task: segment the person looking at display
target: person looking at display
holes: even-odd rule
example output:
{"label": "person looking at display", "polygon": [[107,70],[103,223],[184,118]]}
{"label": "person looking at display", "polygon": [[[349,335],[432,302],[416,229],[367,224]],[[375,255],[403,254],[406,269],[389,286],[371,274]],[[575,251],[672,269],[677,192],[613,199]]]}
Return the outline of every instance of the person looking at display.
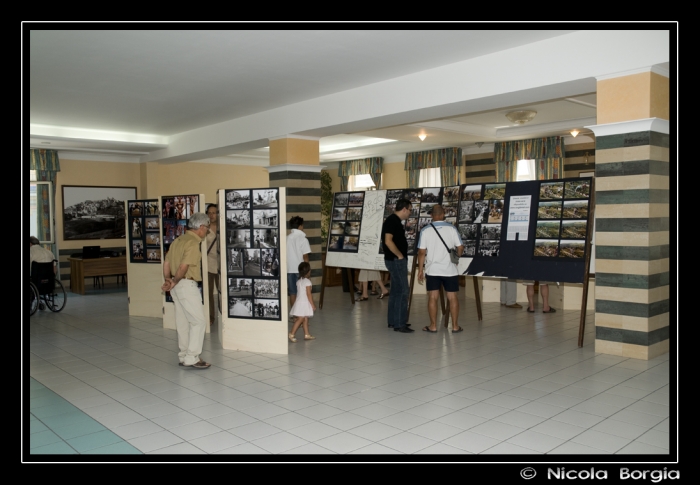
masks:
{"label": "person looking at display", "polygon": [[218,221],[219,213],[217,204],[208,204],[206,211],[210,224],[206,237],[208,272],[209,323],[210,326],[216,323],[218,311],[214,301],[214,287],[216,287],[216,291],[219,292],[219,281],[220,253],[218,241]]}

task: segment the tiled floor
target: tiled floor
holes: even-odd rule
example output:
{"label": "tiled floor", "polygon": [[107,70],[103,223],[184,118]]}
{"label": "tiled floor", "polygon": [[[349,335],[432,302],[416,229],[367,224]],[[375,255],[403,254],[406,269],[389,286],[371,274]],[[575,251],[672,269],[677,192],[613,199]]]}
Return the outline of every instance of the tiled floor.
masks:
{"label": "tiled floor", "polygon": [[477,321],[475,302],[461,295],[460,323],[465,332],[453,334],[441,327],[438,335],[419,331],[427,322],[426,296],[414,296],[410,320],[417,331],[411,334],[396,333],[386,327],[387,300],[372,299],[352,305],[340,287],[326,289],[323,308],[311,320],[311,330],[318,340],[290,343],[288,356],[223,350],[216,331],[206,337],[203,358],[214,365],[205,371],[178,367],[176,331],[163,329],[161,319],[128,316],[126,288],[108,284],[104,289],[90,289],[85,296],[69,293],[65,309],[59,313],[40,311],[28,319],[29,379],[25,379],[24,412],[30,414],[25,434],[31,454],[188,454],[261,455],[380,454],[461,455],[467,461],[472,454],[539,455],[670,455],[672,430],[669,354],[647,361],[595,354],[593,314],[588,314],[584,346],[577,347],[579,312],[561,310],[554,314],[530,313],[490,303],[483,304],[483,321]]}

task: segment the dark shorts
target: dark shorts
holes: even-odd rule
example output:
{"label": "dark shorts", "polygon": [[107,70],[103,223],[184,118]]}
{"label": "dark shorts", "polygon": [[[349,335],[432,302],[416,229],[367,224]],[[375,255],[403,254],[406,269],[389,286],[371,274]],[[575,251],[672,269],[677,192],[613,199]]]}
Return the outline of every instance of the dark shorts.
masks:
{"label": "dark shorts", "polygon": [[439,290],[441,285],[443,286],[446,292],[458,292],[459,288],[459,276],[434,276],[426,275],[426,291],[434,291]]}
{"label": "dark shorts", "polygon": [[288,289],[288,295],[297,295],[297,289],[298,273],[288,273],[287,277]]}

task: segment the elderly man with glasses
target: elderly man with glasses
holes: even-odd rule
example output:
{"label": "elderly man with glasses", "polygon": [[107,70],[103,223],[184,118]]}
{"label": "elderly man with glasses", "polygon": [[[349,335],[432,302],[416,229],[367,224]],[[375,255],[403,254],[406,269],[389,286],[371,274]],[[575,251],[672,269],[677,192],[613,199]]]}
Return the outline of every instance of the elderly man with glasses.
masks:
{"label": "elderly man with glasses", "polygon": [[175,306],[175,320],[178,338],[180,365],[188,368],[201,369],[208,369],[211,365],[200,358],[207,324],[205,320],[201,296],[198,285],[202,277],[201,266],[202,256],[200,246],[210,227],[209,217],[203,213],[199,212],[192,215],[188,221],[186,233],[179,237],[171,244],[163,266],[164,283],[161,288],[165,292],[170,292]]}

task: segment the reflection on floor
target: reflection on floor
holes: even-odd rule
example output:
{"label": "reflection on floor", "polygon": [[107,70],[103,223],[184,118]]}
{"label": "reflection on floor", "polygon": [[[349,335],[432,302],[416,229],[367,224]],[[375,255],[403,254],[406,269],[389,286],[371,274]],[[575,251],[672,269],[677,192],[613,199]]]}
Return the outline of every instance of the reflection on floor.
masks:
{"label": "reflection on floor", "polygon": [[578,456],[620,455],[668,458],[671,442],[669,355],[646,361],[595,353],[593,314],[588,315],[583,348],[577,346],[579,312],[533,313],[483,303],[483,320],[477,320],[475,302],[462,295],[459,323],[465,330],[457,335],[440,326],[437,334],[420,331],[428,322],[425,295],[413,297],[410,321],[416,330],[412,335],[394,332],[386,326],[388,298],[353,303],[340,287],[326,288],[323,306],[310,321],[315,340],[290,343],[288,356],[223,350],[217,329],[206,336],[203,358],[213,364],[209,370],[197,370],[178,367],[176,331],[163,329],[161,319],[128,316],[126,288],[108,284],[102,289],[89,289],[84,296],[69,293],[65,309],[59,313],[39,311],[25,322],[29,344],[28,369],[24,369],[29,428],[25,429],[30,455],[57,454],[242,454],[444,455],[470,462],[480,454],[529,455],[542,454]]}

